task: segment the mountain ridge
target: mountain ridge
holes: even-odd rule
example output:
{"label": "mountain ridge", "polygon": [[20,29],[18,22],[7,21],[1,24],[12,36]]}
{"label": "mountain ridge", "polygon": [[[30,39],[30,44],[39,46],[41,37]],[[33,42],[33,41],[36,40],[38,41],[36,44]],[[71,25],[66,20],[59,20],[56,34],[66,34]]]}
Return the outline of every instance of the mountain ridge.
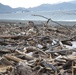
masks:
{"label": "mountain ridge", "polygon": [[25,8],[20,7],[16,8],[13,8],[7,5],[5,5],[1,3],[0,4],[0,13],[10,13],[23,12],[29,12],[29,10]]}
{"label": "mountain ridge", "polygon": [[76,1],[71,1],[73,2],[66,2],[55,4],[42,4],[38,6],[31,8],[24,8],[20,7],[16,8],[13,8],[7,5],[5,5],[1,3],[0,4],[0,13],[11,13],[15,12],[13,13],[22,12],[36,11],[48,11],[61,10],[76,10]]}
{"label": "mountain ridge", "polygon": [[29,10],[34,11],[45,11],[58,10],[76,10],[76,4],[75,4],[68,2],[62,2],[64,3],[54,4],[43,4],[39,6],[31,8],[29,8]]}

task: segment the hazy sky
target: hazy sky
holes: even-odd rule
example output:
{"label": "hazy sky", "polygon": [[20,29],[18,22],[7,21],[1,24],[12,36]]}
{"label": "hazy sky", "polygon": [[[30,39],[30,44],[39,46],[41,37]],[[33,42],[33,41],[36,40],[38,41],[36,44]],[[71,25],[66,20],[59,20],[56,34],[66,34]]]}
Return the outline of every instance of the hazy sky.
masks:
{"label": "hazy sky", "polygon": [[65,2],[74,1],[72,0],[0,0],[0,3],[2,3],[6,5],[8,5],[14,8],[17,7],[23,7],[27,8],[37,6],[41,4],[46,3],[52,4],[57,3]]}

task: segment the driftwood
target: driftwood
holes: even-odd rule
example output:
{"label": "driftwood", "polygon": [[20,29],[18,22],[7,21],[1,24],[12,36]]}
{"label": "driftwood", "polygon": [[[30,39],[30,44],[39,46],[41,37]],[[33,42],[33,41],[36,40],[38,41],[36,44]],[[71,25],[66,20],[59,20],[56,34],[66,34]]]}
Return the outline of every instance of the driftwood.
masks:
{"label": "driftwood", "polygon": [[52,53],[56,53],[65,52],[72,51],[70,52],[76,51],[76,49],[64,49],[66,50],[63,49],[61,50],[55,50],[51,51],[51,50],[48,52]]}
{"label": "driftwood", "polygon": [[4,53],[2,54],[6,53],[10,53],[12,51],[10,50],[0,50],[0,53]]}
{"label": "driftwood", "polygon": [[[72,66],[72,61],[75,61],[76,59],[76,48],[71,49],[65,48],[65,45],[71,46],[73,45],[72,42],[73,41],[75,40],[75,34],[74,34],[76,31],[72,29],[69,32],[69,28],[64,26],[63,25],[56,22],[46,17],[39,15],[33,15],[35,16],[39,16],[44,18],[48,20],[47,21],[44,25],[45,25],[44,28],[42,26],[36,27],[34,23],[35,22],[29,21],[27,26],[17,26],[12,24],[11,26],[10,23],[8,27],[8,25],[5,26],[1,25],[0,28],[1,32],[0,30],[0,75],[51,75],[62,75],[66,73],[69,75],[69,69],[71,74],[71,72],[73,72],[71,68]],[[59,25],[59,27],[53,27],[50,25],[48,25],[49,21],[53,22]],[[71,35],[67,33],[72,33],[72,35]]]}
{"label": "driftwood", "polygon": [[13,65],[15,64],[4,57],[1,59],[2,64],[9,65]]}
{"label": "driftwood", "polygon": [[17,62],[23,61],[23,60],[14,56],[9,55],[5,55],[4,57],[10,60]]}
{"label": "driftwood", "polygon": [[33,60],[34,59],[33,56],[31,56],[25,53],[18,50],[16,50],[16,52],[18,55],[18,57],[24,59],[29,60]]}
{"label": "driftwood", "polygon": [[43,51],[38,48],[31,46],[30,46],[25,49],[28,51],[38,51],[42,53],[47,56],[47,54]]}
{"label": "driftwood", "polygon": [[32,16],[37,16],[47,19],[47,20],[46,24],[47,22],[46,26],[49,22],[49,21],[53,22],[59,25],[60,26],[61,26],[69,31],[70,31],[70,29],[66,27],[55,21],[54,21],[50,18],[44,17],[46,16],[38,15],[34,15]]}
{"label": "driftwood", "polygon": [[4,39],[2,38],[7,39],[11,39],[9,38],[14,39],[26,39],[30,36],[23,36],[19,35],[21,36],[17,35],[19,36],[15,35],[0,35],[0,40],[1,38]]}

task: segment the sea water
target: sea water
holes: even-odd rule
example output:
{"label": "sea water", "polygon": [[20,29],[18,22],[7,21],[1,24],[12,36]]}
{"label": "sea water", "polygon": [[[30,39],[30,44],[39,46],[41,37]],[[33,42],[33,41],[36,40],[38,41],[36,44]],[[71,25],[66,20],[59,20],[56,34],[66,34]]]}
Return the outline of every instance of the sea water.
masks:
{"label": "sea water", "polygon": [[37,16],[32,16],[35,15],[40,15],[44,16],[48,18],[50,18],[55,21],[76,21],[76,11],[70,11],[72,12],[68,11],[42,11],[40,12],[32,12],[18,13],[10,13],[0,14],[0,19],[3,20],[39,20],[37,21],[41,20],[45,20],[47,19]]}

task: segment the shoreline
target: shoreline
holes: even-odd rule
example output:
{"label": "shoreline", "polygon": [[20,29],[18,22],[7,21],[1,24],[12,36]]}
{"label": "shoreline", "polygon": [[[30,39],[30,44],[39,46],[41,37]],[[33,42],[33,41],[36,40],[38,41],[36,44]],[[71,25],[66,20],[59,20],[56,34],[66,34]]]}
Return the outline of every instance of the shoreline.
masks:
{"label": "shoreline", "polygon": [[[29,21],[33,21],[35,25],[43,25],[43,22],[44,24],[47,20],[44,21],[40,20],[36,21],[38,20],[0,20],[0,23],[13,23],[20,24],[18,23],[25,24]],[[55,21],[62,25],[68,26],[72,26],[76,25],[76,21]],[[53,26],[59,25],[53,22],[49,21],[48,25],[53,25],[51,26],[55,25]]]}

